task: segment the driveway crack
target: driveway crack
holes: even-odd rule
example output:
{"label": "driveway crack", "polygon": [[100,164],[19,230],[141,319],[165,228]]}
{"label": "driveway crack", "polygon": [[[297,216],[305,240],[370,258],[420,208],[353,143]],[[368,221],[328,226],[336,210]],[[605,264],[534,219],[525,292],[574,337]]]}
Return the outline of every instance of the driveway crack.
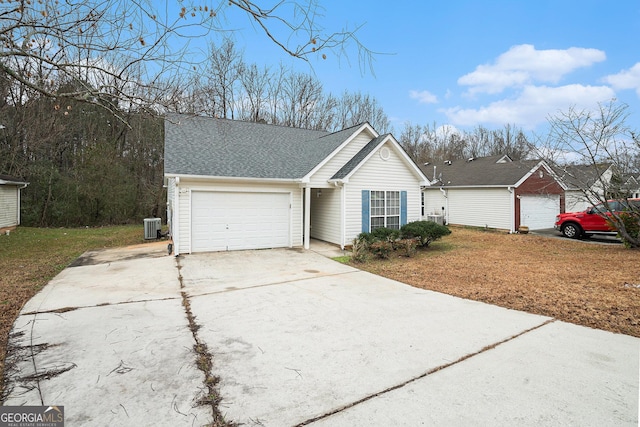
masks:
{"label": "driveway crack", "polygon": [[477,351],[463,356],[454,361],[441,365],[435,367],[420,375],[398,384],[360,399],[319,416],[306,420],[301,423],[295,425],[294,427],[299,427],[308,425],[344,411],[372,399],[403,387],[414,382],[424,378],[438,371],[445,369],[488,351],[528,333],[538,329],[556,321],[558,319],[552,318],[540,324],[520,332],[501,341],[488,345]]}
{"label": "driveway crack", "polygon": [[188,322],[189,328],[192,334],[195,343],[193,347],[196,357],[196,366],[204,375],[205,394],[198,399],[197,404],[203,406],[210,406],[212,411],[213,421],[210,425],[217,427],[236,427],[235,423],[226,420],[220,410],[219,406],[222,400],[217,387],[220,380],[218,376],[213,375],[212,371],[213,365],[213,357],[206,343],[199,337],[198,332],[201,326],[196,323],[196,318],[191,309],[190,300],[188,295],[184,290],[183,278],[181,271],[180,259],[176,256],[176,263],[178,271],[178,279],[180,283],[182,302]]}

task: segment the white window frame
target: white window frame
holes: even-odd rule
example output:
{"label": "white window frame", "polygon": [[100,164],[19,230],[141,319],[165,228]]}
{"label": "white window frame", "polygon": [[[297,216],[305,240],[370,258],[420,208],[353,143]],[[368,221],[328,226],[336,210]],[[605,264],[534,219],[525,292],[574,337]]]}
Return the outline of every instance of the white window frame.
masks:
{"label": "white window frame", "polygon": [[[401,191],[386,191],[370,190],[370,202],[369,217],[370,231],[384,227],[399,230],[401,218]],[[380,224],[380,219],[383,222]]]}

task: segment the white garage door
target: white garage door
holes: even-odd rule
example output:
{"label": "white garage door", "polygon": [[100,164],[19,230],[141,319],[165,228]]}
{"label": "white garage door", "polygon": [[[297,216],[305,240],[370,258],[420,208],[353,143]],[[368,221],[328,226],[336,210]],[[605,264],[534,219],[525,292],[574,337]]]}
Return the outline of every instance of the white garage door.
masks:
{"label": "white garage door", "polygon": [[556,216],[560,213],[560,195],[522,195],[520,199],[520,224],[524,226],[528,226],[530,230],[535,230],[553,228]]}
{"label": "white garage door", "polygon": [[290,195],[286,193],[246,193],[193,191],[191,197],[191,236],[192,252],[199,252],[286,247],[290,247]]}

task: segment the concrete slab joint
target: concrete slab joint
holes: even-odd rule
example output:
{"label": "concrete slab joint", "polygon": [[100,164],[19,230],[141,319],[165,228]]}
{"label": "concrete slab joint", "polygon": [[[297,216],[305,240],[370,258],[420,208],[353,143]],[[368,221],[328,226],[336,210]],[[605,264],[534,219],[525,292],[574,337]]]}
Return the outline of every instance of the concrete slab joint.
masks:
{"label": "concrete slab joint", "polygon": [[161,247],[158,252],[129,250],[97,252],[87,255],[84,262],[64,270],[24,307],[13,328],[7,359],[8,393],[4,405],[64,405],[69,425],[148,425],[153,414],[153,425],[374,426],[403,425],[608,425],[637,426],[638,418],[640,339],[574,325],[548,318],[419,289],[355,269],[312,251],[293,249],[208,253],[172,257]]}

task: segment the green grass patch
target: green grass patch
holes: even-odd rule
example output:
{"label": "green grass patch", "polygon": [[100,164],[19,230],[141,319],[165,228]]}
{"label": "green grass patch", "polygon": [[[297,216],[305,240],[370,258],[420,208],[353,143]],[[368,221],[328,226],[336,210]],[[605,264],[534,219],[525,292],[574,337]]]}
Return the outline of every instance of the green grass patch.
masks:
{"label": "green grass patch", "polygon": [[350,255],[346,255],[342,256],[334,257],[332,259],[335,261],[345,264],[349,264],[351,257]]}

